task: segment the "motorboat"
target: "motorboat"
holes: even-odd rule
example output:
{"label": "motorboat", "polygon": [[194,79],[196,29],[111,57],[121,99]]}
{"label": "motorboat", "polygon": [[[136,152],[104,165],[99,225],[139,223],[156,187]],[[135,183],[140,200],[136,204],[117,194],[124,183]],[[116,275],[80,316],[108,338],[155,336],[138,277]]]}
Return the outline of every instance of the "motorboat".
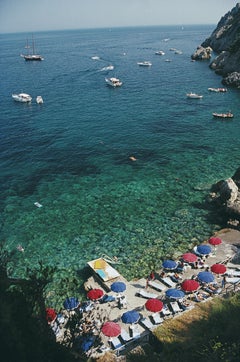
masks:
{"label": "motorboat", "polygon": [[36,54],[35,50],[35,46],[34,39],[32,36],[32,51],[31,55],[29,52],[30,46],[28,44],[28,39],[27,42],[27,46],[26,44],[25,48],[28,49],[28,54],[21,54],[21,58],[22,57],[27,61],[41,61],[45,59],[41,56],[42,55]]}
{"label": "motorboat", "polygon": [[227,88],[208,88],[209,91],[216,92],[227,92]]}
{"label": "motorboat", "polygon": [[144,67],[148,66],[152,66],[152,63],[149,61],[145,61],[141,62],[136,63],[140,66],[146,66]]}
{"label": "motorboat", "polygon": [[12,97],[15,101],[25,103],[31,102],[32,98],[29,94],[24,93],[20,93],[18,94],[12,94]]}
{"label": "motorboat", "polygon": [[165,52],[161,50],[157,51],[154,53],[157,55],[165,55]]}
{"label": "motorboat", "polygon": [[105,78],[105,80],[107,84],[108,85],[112,87],[119,87],[123,84],[122,83],[118,78],[112,77],[110,78]]}
{"label": "motorboat", "polygon": [[114,66],[113,65],[109,65],[109,66],[104,67],[101,69],[99,70],[103,72],[106,71],[110,71],[114,69]]}
{"label": "motorboat", "polygon": [[36,103],[39,104],[43,104],[43,100],[42,96],[37,96],[36,99]]}
{"label": "motorboat", "polygon": [[230,111],[226,113],[212,113],[213,117],[218,118],[233,118],[234,116]]}
{"label": "motorboat", "polygon": [[196,93],[190,92],[191,93],[187,93],[186,96],[189,98],[199,99],[203,98],[203,96]]}
{"label": "motorboat", "polygon": [[182,54],[184,53],[180,50],[175,50],[175,52],[173,53],[178,54]]}

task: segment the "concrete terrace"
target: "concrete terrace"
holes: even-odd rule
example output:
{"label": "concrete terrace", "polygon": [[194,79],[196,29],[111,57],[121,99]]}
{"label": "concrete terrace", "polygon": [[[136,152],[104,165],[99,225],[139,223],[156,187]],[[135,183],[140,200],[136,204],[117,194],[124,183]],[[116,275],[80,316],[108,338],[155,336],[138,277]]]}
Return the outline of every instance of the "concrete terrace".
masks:
{"label": "concrete terrace", "polygon": [[[202,271],[216,263],[222,263],[226,265],[229,278],[223,289],[222,286],[222,276],[215,275],[215,281],[218,291],[216,294],[207,292],[201,288],[201,292],[206,297],[205,301],[215,296],[222,296],[231,291],[236,292],[240,286],[240,270],[239,277],[231,279],[234,270],[238,270],[237,266],[234,262],[234,258],[237,253],[237,248],[240,244],[240,232],[231,229],[227,229],[222,231],[216,236],[222,239],[222,243],[214,249],[212,246],[212,252],[204,262],[203,269],[197,269],[187,266],[181,274],[181,278],[178,283],[172,282],[172,286],[168,285],[168,279],[163,281],[160,276],[161,268],[155,272],[156,278],[152,285],[146,285],[147,276],[144,278],[128,281],[120,274],[112,280],[105,282],[95,273],[89,278],[85,284],[86,291],[92,289],[99,288],[103,290],[105,294],[117,297],[117,293],[111,292],[110,285],[117,280],[126,283],[126,290],[122,293],[126,298],[126,305],[120,309],[117,300],[105,303],[98,301],[93,302],[89,311],[83,313],[82,322],[83,324],[87,322],[90,327],[90,331],[101,339],[101,348],[95,347],[89,350],[88,354],[95,357],[100,356],[110,349],[114,351],[117,355],[125,353],[143,342],[148,341],[150,333],[162,323],[164,323],[164,319],[178,316],[184,311],[178,306],[174,310],[173,300],[166,298],[165,291],[169,288],[177,288],[181,289],[181,282],[187,279],[195,278],[200,271]],[[109,320],[118,323],[125,336],[125,341],[122,337],[108,339],[101,331],[102,325]],[[168,306],[168,312],[165,314],[162,312],[154,314],[146,309],[145,304],[150,297],[159,299],[163,301],[164,305]],[[139,321],[133,325],[123,323],[121,317],[124,312],[134,310],[139,311],[140,317]],[[185,295],[184,299],[187,303],[187,307],[184,313],[196,306],[195,293]],[[57,339],[60,343],[64,342],[64,332],[66,324],[64,322],[58,331],[57,335]],[[170,278],[173,273],[169,272],[164,275]],[[146,326],[142,323],[146,321]],[[69,312],[65,314],[69,316]],[[80,333],[84,332],[81,329]]]}

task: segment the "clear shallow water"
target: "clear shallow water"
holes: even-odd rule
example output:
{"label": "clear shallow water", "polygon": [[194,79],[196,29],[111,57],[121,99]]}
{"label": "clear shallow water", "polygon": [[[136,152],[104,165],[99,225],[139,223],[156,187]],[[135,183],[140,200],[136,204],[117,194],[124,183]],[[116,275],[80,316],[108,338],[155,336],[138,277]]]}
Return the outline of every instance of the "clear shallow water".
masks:
{"label": "clear shallow water", "polygon": [[[58,267],[56,282],[64,275],[69,275],[83,268],[87,261],[105,253],[111,256],[117,255],[122,263],[118,268],[128,278],[144,275],[152,268],[159,266],[161,258],[178,250],[185,250],[194,242],[201,242],[222,226],[211,219],[204,203],[209,187],[219,179],[229,177],[234,173],[239,161],[239,90],[230,90],[225,94],[209,93],[208,87],[221,87],[221,79],[209,69],[208,63],[190,62],[190,56],[199,44],[210,35],[214,27],[198,26],[181,28],[175,27],[130,28],[35,33],[36,46],[45,59],[43,62],[26,62],[18,55],[23,52],[27,34],[0,35],[1,53],[0,64],[2,68],[0,114],[1,131],[0,154],[1,176],[1,238],[10,250],[14,250],[18,244],[22,244],[26,252],[15,254],[13,273],[18,275],[23,273],[26,266],[34,266],[38,260]],[[31,105],[17,104],[11,98],[11,93],[25,91],[33,96],[42,95],[45,104],[39,106],[33,101]],[[233,121],[215,121],[210,114],[215,111],[224,112],[231,109],[235,116]],[[120,77],[124,85],[117,90],[106,87],[104,78],[108,75]],[[185,94],[190,91],[203,94],[203,100],[187,99]],[[148,68],[138,66],[137,61],[150,60],[153,65]],[[107,73],[100,70],[112,63],[114,70]],[[154,55],[156,50],[165,50],[165,56]],[[184,54],[176,55],[170,48],[180,49]],[[42,204],[42,209],[34,206],[36,200]],[[129,156],[134,156],[138,161],[130,161]],[[93,60],[91,56],[98,56],[100,60]]]}

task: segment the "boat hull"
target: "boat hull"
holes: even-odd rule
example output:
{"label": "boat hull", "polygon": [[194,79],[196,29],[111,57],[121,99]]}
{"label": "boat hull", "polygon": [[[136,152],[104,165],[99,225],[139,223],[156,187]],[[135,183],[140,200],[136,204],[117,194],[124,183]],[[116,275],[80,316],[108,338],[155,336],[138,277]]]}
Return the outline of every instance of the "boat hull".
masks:
{"label": "boat hull", "polygon": [[212,114],[214,118],[220,118],[224,119],[233,118],[233,114],[231,113],[220,113],[222,114],[218,113],[214,113]]}
{"label": "boat hull", "polygon": [[30,95],[23,93],[19,94],[12,94],[12,99],[13,97],[14,101],[22,103],[27,103],[31,102],[32,98]]}

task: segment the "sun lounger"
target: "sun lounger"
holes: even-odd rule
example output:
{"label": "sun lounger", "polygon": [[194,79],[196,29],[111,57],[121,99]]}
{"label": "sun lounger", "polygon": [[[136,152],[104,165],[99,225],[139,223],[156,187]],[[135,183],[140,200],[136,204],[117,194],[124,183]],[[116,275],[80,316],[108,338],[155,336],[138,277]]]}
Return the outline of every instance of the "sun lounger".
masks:
{"label": "sun lounger", "polygon": [[170,304],[171,308],[174,313],[175,314],[181,312],[182,310],[179,306],[177,302],[176,301],[174,302],[170,302]]}
{"label": "sun lounger", "polygon": [[226,273],[228,276],[233,277],[240,277],[240,271],[231,269],[232,270],[228,270]]}
{"label": "sun lounger", "polygon": [[131,340],[132,338],[128,332],[123,328],[121,328],[121,334],[120,336],[124,342],[127,342]]}
{"label": "sun lounger", "polygon": [[235,264],[228,262],[226,266],[227,268],[231,268],[238,269],[240,270],[240,264]]}
{"label": "sun lounger", "polygon": [[151,316],[154,322],[154,324],[160,324],[164,321],[163,320],[158,312],[153,314],[151,315],[153,316]]}
{"label": "sun lounger", "polygon": [[123,345],[118,337],[114,337],[113,339],[112,337],[111,343],[114,349],[117,349],[124,348],[124,345]]}
{"label": "sun lounger", "polygon": [[150,318],[142,318],[139,323],[143,325],[143,326],[149,330],[151,330],[155,327],[153,323],[148,319]]}
{"label": "sun lounger", "polygon": [[240,278],[236,277],[226,277],[226,283],[229,283],[236,284],[240,282]]}
{"label": "sun lounger", "polygon": [[134,324],[130,326],[129,329],[130,329],[130,333],[133,339],[135,338],[135,339],[140,337],[140,335],[139,326],[136,324]]}
{"label": "sun lounger", "polygon": [[158,296],[158,295],[154,293],[150,293],[143,289],[139,289],[141,290],[138,290],[137,295],[141,296],[141,297],[149,299],[153,298],[157,298]]}
{"label": "sun lounger", "polygon": [[164,305],[164,306],[161,312],[162,316],[165,317],[171,316],[172,314],[167,305]]}
{"label": "sun lounger", "polygon": [[154,281],[149,281],[148,284],[150,286],[157,290],[162,291],[166,290],[167,288],[165,285],[157,281],[153,280]]}
{"label": "sun lounger", "polygon": [[172,281],[169,277],[164,277],[160,279],[169,287],[174,288],[176,285],[176,283]]}

